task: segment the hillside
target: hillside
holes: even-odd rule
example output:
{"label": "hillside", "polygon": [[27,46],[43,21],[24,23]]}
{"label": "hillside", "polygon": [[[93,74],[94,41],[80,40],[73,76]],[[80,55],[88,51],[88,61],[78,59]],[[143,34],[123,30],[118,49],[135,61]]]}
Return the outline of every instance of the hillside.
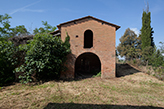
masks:
{"label": "hillside", "polygon": [[[120,66],[117,70],[117,78],[109,79],[101,79],[100,77],[90,78],[74,81],[50,81],[43,84],[39,85],[32,86],[22,85],[18,83],[14,85],[8,86],[0,90],[0,109],[13,108],[13,109],[24,108],[37,108],[41,109],[43,108],[47,109],[76,108],[74,109],[81,108],[115,108],[113,109],[122,108],[126,109],[141,108],[150,108],[154,109],[159,108],[164,108],[164,82],[157,79],[149,75],[138,71],[131,67],[126,66]],[[122,72],[124,74],[121,74],[121,70]],[[119,76],[118,71],[120,74]]]}

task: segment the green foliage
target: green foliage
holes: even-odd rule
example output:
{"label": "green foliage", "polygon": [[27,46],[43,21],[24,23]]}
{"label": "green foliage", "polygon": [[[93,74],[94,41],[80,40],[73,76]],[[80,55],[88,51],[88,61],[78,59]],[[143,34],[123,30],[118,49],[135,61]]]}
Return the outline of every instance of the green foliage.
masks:
{"label": "green foliage", "polygon": [[70,45],[69,40],[70,42],[70,38],[68,34],[68,33],[65,34],[67,35],[64,42],[65,43],[63,43],[65,47],[68,51],[66,52],[70,52]]}
{"label": "green foliage", "polygon": [[33,34],[42,33],[48,33],[52,32],[57,28],[55,27],[54,27],[48,24],[46,20],[45,23],[43,20],[42,23],[44,26],[45,27],[40,27],[39,29],[37,28],[36,27],[34,31],[33,29]]}
{"label": "green foliage", "polygon": [[154,45],[153,37],[152,36],[154,32],[152,27],[151,29],[151,25],[149,24],[151,24],[151,20],[150,15],[151,13],[147,11],[148,12],[144,11],[143,10],[142,21],[141,36],[141,40],[142,44],[141,45],[143,51],[146,47],[150,46],[154,47],[155,43]]}
{"label": "green foliage", "polygon": [[116,57],[118,57],[118,51],[116,49],[115,52]]}
{"label": "green foliage", "polygon": [[154,53],[154,48],[151,46],[147,46],[149,47],[144,47],[146,48],[142,49],[142,59],[145,64],[147,62],[148,65],[148,62],[151,58],[153,51]]}
{"label": "green foliage", "polygon": [[125,56],[126,58],[131,59],[136,58],[140,56],[140,50],[141,52],[140,45],[140,38],[138,37],[137,36],[134,32],[135,31],[133,31],[128,28],[128,30],[127,28],[124,34],[120,39],[120,43],[121,42],[117,47],[117,50],[119,54],[121,57]]}
{"label": "green foliage", "polygon": [[18,25],[20,26],[15,26],[17,27],[10,29],[13,31],[9,34],[11,34],[11,36],[24,36],[30,34],[27,30],[24,25]]}
{"label": "green foliage", "polygon": [[[28,35],[29,33],[25,27],[24,25],[16,26],[15,28],[11,28],[9,22],[10,24],[9,19],[12,18],[8,15],[6,14],[4,15],[0,15],[0,85],[2,85],[13,81],[15,77],[14,73],[18,72],[23,74],[18,77],[20,78],[22,83],[27,83],[33,80],[48,79],[52,79],[57,78],[60,72],[64,68],[63,63],[64,63],[66,59],[66,55],[70,53],[71,52],[70,47],[69,41],[70,39],[68,35],[68,33],[64,43],[59,37],[52,37],[49,33],[55,30],[56,28],[57,27],[53,27],[46,22],[41,21],[45,27],[40,27],[38,30],[37,27],[34,31],[35,36],[33,40],[29,41],[27,45],[20,45],[17,49],[12,42],[6,40],[10,37],[17,36],[21,36]],[[21,57],[20,55],[21,52]]]}
{"label": "green foliage", "polygon": [[10,29],[10,25],[9,22],[10,24],[9,20],[11,17],[7,14],[3,15],[0,15],[0,37],[2,41],[2,37],[5,38],[5,37],[9,37],[10,35],[11,27]]}
{"label": "green foliage", "polygon": [[164,53],[164,42],[158,42],[162,45],[159,46],[160,48],[161,53]]}
{"label": "green foliage", "polygon": [[95,75],[92,76],[94,77],[100,77],[101,76],[101,72],[100,72]]}
{"label": "green foliage", "polygon": [[14,70],[17,72],[23,72],[23,75],[20,76],[21,82],[26,83],[32,81],[41,80],[54,79],[58,77],[60,72],[63,68],[63,65],[62,65],[66,59],[66,55],[69,53],[70,53],[69,36],[66,37],[66,41],[64,42],[58,37],[53,37],[52,35],[45,33],[41,33],[43,34],[37,34],[35,35],[33,40],[31,41],[26,45],[20,46],[20,50],[26,51],[25,61],[24,64]]}
{"label": "green foliage", "polygon": [[25,27],[24,25],[16,26],[15,28],[11,28],[10,25],[9,19],[11,19],[11,17],[7,14],[3,15],[0,15],[0,40],[6,40],[10,37],[24,35],[30,34],[29,33]]}
{"label": "green foliage", "polygon": [[151,55],[149,60],[149,64],[152,65],[152,66],[157,68],[158,67],[164,66],[164,57],[161,53],[159,49],[156,50],[155,49],[152,55]]}
{"label": "green foliage", "polygon": [[14,58],[14,54],[16,50],[16,48],[15,48],[13,43],[9,41],[0,41],[0,86],[1,86],[7,83],[12,82],[15,80],[15,76],[13,72],[14,68],[14,66],[16,63],[16,58]]}

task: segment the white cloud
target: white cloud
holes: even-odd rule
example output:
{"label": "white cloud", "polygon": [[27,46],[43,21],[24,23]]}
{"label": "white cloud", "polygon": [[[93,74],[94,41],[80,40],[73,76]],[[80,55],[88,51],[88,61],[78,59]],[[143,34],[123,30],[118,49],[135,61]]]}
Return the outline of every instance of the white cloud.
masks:
{"label": "white cloud", "polygon": [[130,28],[131,30],[135,32],[135,35],[136,33],[138,37],[140,33],[140,31],[136,28]]}
{"label": "white cloud", "polygon": [[42,9],[38,10],[27,9],[23,9],[19,11],[24,12],[44,12],[44,10],[40,10]]}
{"label": "white cloud", "polygon": [[[10,13],[8,14],[11,15],[17,12],[21,11],[26,10],[27,12],[28,8],[27,11],[26,9],[26,8],[36,4],[40,2],[41,0],[38,1],[33,3],[32,3],[21,8],[16,9]],[[35,11],[36,12],[34,9],[33,12]],[[32,11],[32,10],[31,9],[31,11]]]}

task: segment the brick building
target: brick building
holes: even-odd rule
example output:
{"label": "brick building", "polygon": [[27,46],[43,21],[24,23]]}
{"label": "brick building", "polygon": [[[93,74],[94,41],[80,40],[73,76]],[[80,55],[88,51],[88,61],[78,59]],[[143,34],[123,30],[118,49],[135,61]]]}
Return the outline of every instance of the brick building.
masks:
{"label": "brick building", "polygon": [[88,17],[85,17],[62,23],[57,26],[58,30],[51,33],[55,36],[61,36],[61,38],[64,42],[66,35],[66,31],[70,37],[71,51],[72,53],[67,56],[67,60],[66,65],[68,69],[66,72],[61,72],[61,78],[73,78],[79,75],[92,75],[101,71],[101,77],[104,78],[111,78],[115,77],[115,31],[119,29],[121,27],[116,25],[96,18],[91,16],[86,16]]}

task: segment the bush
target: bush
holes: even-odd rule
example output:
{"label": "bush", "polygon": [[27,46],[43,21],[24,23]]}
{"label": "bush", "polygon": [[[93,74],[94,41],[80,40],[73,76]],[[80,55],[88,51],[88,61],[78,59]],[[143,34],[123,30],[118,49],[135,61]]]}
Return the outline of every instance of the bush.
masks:
{"label": "bush", "polygon": [[164,58],[162,54],[161,54],[159,50],[156,51],[155,50],[151,57],[151,59],[149,59],[149,64],[153,65],[152,66],[157,68],[158,67],[162,66],[164,63]]}
{"label": "bush", "polygon": [[0,86],[4,86],[2,85],[6,84],[10,82],[13,82],[15,80],[15,76],[13,72],[14,68],[14,66],[16,63],[16,58],[14,58],[14,54],[16,50],[16,48],[15,48],[13,43],[10,41],[6,41],[2,40],[4,41],[0,41]]}
{"label": "bush", "polygon": [[67,36],[65,42],[62,42],[61,38],[59,37],[53,37],[52,35],[45,33],[41,34],[36,34],[33,39],[34,40],[29,41],[29,43],[25,45],[21,46],[19,46],[20,50],[25,51],[26,51],[25,62],[19,67],[15,69],[15,72],[22,72],[23,74],[18,77],[20,78],[22,83],[27,83],[31,81],[44,80],[48,80],[56,78],[60,77],[59,76],[60,71],[64,69],[63,64],[66,60],[66,56],[69,52],[70,54],[70,45],[68,44],[69,42],[69,36]]}

